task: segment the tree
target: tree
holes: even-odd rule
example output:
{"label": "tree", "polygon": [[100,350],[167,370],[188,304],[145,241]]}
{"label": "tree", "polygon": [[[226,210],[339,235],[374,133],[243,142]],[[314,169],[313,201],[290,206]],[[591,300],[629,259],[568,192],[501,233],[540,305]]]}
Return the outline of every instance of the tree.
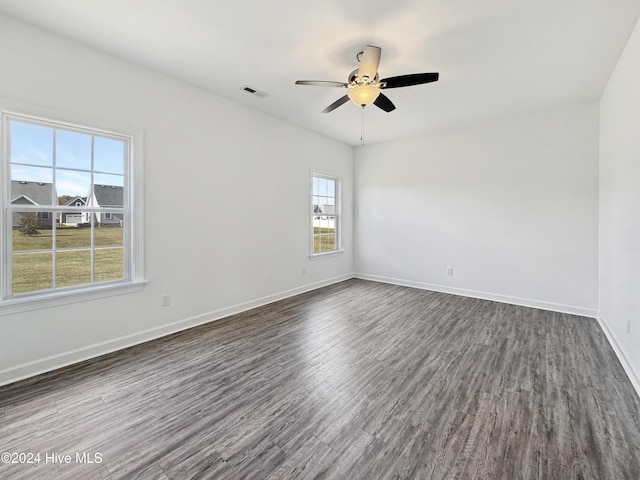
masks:
{"label": "tree", "polygon": [[37,230],[41,227],[41,223],[34,212],[29,214],[25,214],[19,221],[19,226],[18,230],[24,235],[28,236],[32,236],[39,235],[41,231]]}
{"label": "tree", "polygon": [[75,196],[67,195],[62,195],[58,197],[58,204],[61,205],[67,205],[65,204],[74,198],[75,198]]}

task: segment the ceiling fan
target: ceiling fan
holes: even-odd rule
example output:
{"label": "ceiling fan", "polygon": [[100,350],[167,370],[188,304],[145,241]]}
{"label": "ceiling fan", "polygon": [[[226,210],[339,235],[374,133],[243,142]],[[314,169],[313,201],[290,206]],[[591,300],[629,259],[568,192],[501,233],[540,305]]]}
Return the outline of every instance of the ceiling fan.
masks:
{"label": "ceiling fan", "polygon": [[313,81],[301,80],[295,81],[296,85],[302,85],[347,88],[348,93],[324,109],[321,113],[329,113],[350,100],[357,105],[363,108],[372,103],[386,112],[391,112],[396,108],[389,98],[380,91],[383,89],[396,88],[416,85],[433,82],[439,80],[439,73],[417,73],[390,77],[380,80],[378,70],[381,54],[381,47],[367,45],[364,50],[356,55],[360,66],[349,74],[348,82],[324,81]]}

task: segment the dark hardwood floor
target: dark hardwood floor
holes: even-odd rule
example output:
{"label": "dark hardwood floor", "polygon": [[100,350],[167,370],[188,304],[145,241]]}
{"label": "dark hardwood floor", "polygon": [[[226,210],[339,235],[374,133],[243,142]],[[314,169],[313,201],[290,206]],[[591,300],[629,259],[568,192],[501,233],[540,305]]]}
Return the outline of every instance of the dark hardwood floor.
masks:
{"label": "dark hardwood floor", "polygon": [[[0,479],[310,479],[563,479],[636,480],[640,478],[640,401],[596,321],[587,318],[359,280],[350,280],[87,362],[0,388],[0,452],[41,453],[40,464],[0,464]],[[59,462],[68,453],[71,463]]]}

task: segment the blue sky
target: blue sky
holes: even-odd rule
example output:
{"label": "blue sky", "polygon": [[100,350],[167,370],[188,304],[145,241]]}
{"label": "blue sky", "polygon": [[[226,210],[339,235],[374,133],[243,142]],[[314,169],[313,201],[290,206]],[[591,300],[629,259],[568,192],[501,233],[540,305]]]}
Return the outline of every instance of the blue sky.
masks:
{"label": "blue sky", "polygon": [[[54,133],[55,137],[56,189],[58,195],[86,196],[89,191],[91,179],[91,135],[56,129],[21,122],[11,121],[11,174],[12,180],[49,183],[53,182],[54,146]],[[94,183],[99,184],[123,186],[124,154],[125,145],[123,141],[102,137],[94,136],[94,171],[102,173],[94,173]]]}
{"label": "blue sky", "polygon": [[326,179],[321,177],[313,177],[313,185],[314,205],[332,205],[334,204],[335,190],[335,180]]}

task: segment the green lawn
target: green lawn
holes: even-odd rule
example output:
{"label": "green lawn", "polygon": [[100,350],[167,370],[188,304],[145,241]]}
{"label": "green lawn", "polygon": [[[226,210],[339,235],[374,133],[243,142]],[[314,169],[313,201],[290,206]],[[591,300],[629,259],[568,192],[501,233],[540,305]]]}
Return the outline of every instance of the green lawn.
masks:
{"label": "green lawn", "polygon": [[[13,231],[13,251],[21,253],[13,255],[13,293],[32,292],[52,288],[54,275],[53,252],[39,253],[26,253],[35,250],[52,250],[53,230],[41,230],[41,235],[28,237],[17,231]],[[99,282],[122,279],[124,275],[123,227],[103,227],[95,229],[95,238],[94,242],[96,246],[113,246],[114,248],[95,249],[94,254],[94,282]],[[70,251],[57,251],[55,261],[55,271],[56,287],[66,287],[91,283],[91,250],[72,250]],[[56,245],[57,249],[91,247],[91,228],[62,228],[56,229]]]}
{"label": "green lawn", "polygon": [[314,227],[314,236],[313,234],[314,247],[313,252],[316,253],[331,251],[335,250],[335,229],[331,228],[323,227]]}
{"label": "green lawn", "polygon": [[[87,247],[91,245],[91,228],[65,227],[58,227],[56,230],[56,236],[57,248],[68,248]],[[52,249],[53,230],[40,229],[40,235],[30,237],[22,234],[17,230],[13,230],[13,251]],[[95,229],[95,246],[123,245],[123,227],[99,227]]]}

